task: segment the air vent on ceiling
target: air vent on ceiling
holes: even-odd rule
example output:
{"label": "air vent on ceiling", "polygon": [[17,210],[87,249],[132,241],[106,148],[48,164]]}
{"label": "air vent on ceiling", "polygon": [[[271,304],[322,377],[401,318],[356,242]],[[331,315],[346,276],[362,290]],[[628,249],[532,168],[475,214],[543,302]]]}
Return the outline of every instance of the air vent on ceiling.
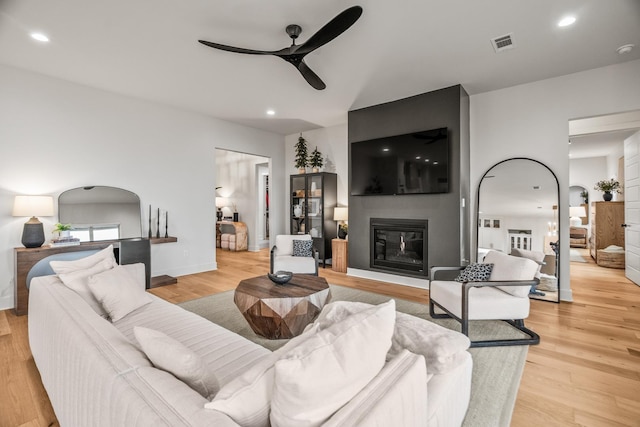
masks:
{"label": "air vent on ceiling", "polygon": [[505,35],[493,38],[491,41],[493,47],[496,53],[502,52],[502,51],[514,48],[515,46],[515,42],[513,38],[513,32]]}

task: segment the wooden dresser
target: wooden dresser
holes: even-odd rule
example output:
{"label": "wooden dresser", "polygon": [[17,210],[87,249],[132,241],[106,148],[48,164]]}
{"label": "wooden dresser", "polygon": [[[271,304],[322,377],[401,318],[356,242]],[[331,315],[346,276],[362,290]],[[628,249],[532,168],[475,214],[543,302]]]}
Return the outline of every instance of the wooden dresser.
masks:
{"label": "wooden dresser", "polygon": [[589,249],[592,257],[598,264],[598,250],[604,249],[612,244],[625,248],[625,229],[622,225],[625,217],[624,208],[624,201],[612,201],[608,202],[602,201],[592,202],[591,217],[591,235]]}

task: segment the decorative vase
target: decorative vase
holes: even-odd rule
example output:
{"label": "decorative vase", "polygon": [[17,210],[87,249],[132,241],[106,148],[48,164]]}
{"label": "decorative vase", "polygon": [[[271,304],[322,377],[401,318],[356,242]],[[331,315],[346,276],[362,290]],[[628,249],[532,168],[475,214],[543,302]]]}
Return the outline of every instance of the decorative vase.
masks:
{"label": "decorative vase", "polygon": [[341,227],[339,227],[338,232],[338,237],[341,239],[345,239],[347,235],[347,232]]}
{"label": "decorative vase", "polygon": [[294,206],[293,211],[295,217],[300,217],[302,214],[302,206],[298,204]]}
{"label": "decorative vase", "polygon": [[317,173],[319,172],[319,168],[317,167],[313,167],[312,170],[313,173]]}
{"label": "decorative vase", "polygon": [[306,168],[302,167],[301,167],[299,168],[298,169],[298,174],[305,174],[306,172]]}
{"label": "decorative vase", "polygon": [[603,197],[604,201],[611,201],[613,197],[612,193],[610,191],[606,191],[603,193]]}
{"label": "decorative vase", "polygon": [[238,222],[239,220],[239,214],[238,212],[234,212],[233,215],[233,220],[234,222]]}
{"label": "decorative vase", "polygon": [[62,238],[69,238],[70,236],[70,230],[61,230],[59,233],[59,237]]}

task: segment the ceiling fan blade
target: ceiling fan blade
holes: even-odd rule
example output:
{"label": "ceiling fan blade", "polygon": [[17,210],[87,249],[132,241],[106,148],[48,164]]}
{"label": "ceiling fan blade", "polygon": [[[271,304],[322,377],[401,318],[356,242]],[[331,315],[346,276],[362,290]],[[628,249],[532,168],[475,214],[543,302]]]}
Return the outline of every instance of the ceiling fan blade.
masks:
{"label": "ceiling fan blade", "polygon": [[354,6],[342,12],[330,21],[305,42],[296,49],[296,54],[300,54],[305,55],[329,42],[337,37],[345,31],[357,21],[361,15],[363,10],[361,6]]}
{"label": "ceiling fan blade", "polygon": [[314,88],[318,90],[322,90],[326,88],[325,84],[307,65],[304,61],[300,61],[299,65],[297,67],[300,72],[307,82]]}
{"label": "ceiling fan blade", "polygon": [[265,51],[248,49],[236,47],[215,43],[202,40],[198,40],[201,44],[217,49],[237,53],[249,54],[260,55],[271,55],[281,52],[279,51]]}

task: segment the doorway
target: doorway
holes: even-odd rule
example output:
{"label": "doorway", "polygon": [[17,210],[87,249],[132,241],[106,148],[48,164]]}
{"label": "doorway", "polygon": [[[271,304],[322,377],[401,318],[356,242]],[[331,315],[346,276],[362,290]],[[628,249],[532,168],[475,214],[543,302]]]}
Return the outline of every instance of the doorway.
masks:
{"label": "doorway", "polygon": [[[582,257],[588,262],[596,262],[601,266],[606,265],[598,261],[598,252],[609,248],[613,251],[619,245],[621,253],[615,254],[604,253],[602,260],[615,259],[614,268],[623,268],[626,272],[626,276],[636,284],[640,284],[640,218],[636,220],[633,212],[629,215],[628,207],[633,205],[640,196],[638,190],[638,167],[629,163],[630,159],[637,162],[637,155],[629,155],[630,144],[632,152],[640,149],[640,111],[635,111],[573,120],[569,120],[569,162],[570,186],[582,186],[586,192],[587,207],[586,224],[581,225],[587,232],[587,249],[580,249]],[[598,203],[604,204],[602,193],[594,188],[597,181],[617,179],[623,187],[623,193],[615,195],[613,201],[621,205],[618,209],[623,209],[623,214],[616,214],[623,219],[614,221],[616,229],[622,237],[617,240],[621,242],[606,242],[607,248],[601,247],[603,242],[597,239],[602,222],[598,222],[596,212]],[[632,222],[632,227],[619,230],[618,227],[623,227]],[[602,268],[603,273],[610,271],[610,266]],[[611,204],[606,208],[614,208]],[[606,235],[612,234],[611,229]],[[629,263],[635,264],[630,268]]]}
{"label": "doorway", "polygon": [[217,148],[215,152],[215,166],[216,208],[220,210],[222,218],[227,220],[241,222],[246,226],[248,240],[247,245],[247,251],[258,251],[264,247],[268,247],[268,236],[265,232],[269,225],[269,218],[264,216],[266,196],[264,182],[268,182],[268,178],[271,167],[271,159],[267,157]]}

